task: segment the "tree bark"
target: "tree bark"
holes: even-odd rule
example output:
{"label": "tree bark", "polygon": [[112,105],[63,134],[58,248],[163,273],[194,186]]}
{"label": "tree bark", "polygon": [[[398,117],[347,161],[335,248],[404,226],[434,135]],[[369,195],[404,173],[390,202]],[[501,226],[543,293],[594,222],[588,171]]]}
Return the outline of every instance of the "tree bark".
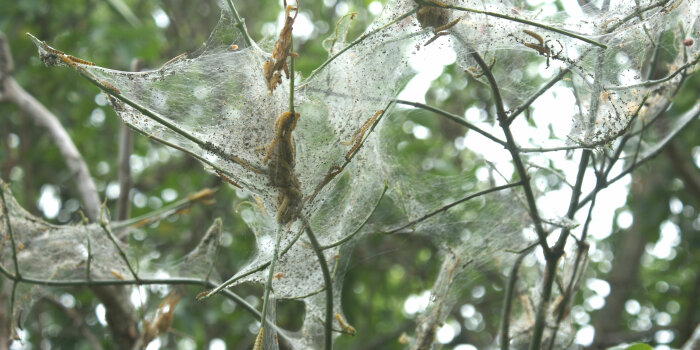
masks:
{"label": "tree bark", "polygon": [[[0,350],[8,350],[11,339],[11,310],[9,310],[9,305],[4,303],[0,308]],[[0,279],[0,300],[10,300],[10,291],[12,283],[8,280],[3,278],[4,279]]]}
{"label": "tree bark", "polygon": [[659,225],[668,209],[668,201],[659,200],[658,196],[664,196],[663,189],[666,182],[666,177],[663,173],[644,169],[638,172],[634,178],[629,197],[628,202],[634,216],[634,222],[630,228],[619,233],[620,240],[616,245],[612,269],[606,279],[612,289],[606,299],[605,306],[595,314],[593,325],[595,329],[595,337],[590,349],[602,349],[619,343],[616,334],[622,334],[625,303],[631,296],[638,286],[639,270],[645,247],[650,238],[649,233],[658,230]]}

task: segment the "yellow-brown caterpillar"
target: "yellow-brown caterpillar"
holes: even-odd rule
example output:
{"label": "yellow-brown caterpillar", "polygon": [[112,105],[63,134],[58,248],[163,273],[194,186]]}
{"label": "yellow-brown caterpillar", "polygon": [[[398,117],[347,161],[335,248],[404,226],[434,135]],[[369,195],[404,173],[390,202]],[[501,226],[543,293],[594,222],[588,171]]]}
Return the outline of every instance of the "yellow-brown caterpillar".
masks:
{"label": "yellow-brown caterpillar", "polygon": [[256,338],[254,345],[253,350],[262,350],[263,341],[264,331],[264,327],[261,327],[259,332]]}
{"label": "yellow-brown caterpillar", "polygon": [[195,296],[196,301],[197,300],[201,300],[200,299],[205,297],[208,296],[210,291],[204,291],[199,293]]}
{"label": "yellow-brown caterpillar", "polygon": [[64,55],[73,62],[85,65],[94,66],[95,64],[91,62],[74,56],[65,54],[67,55]]}
{"label": "yellow-brown caterpillar", "polygon": [[243,187],[242,187],[234,181],[225,175],[220,171],[219,170],[215,170],[216,174],[227,182],[235,187],[240,188],[238,189],[243,189]]}
{"label": "yellow-brown caterpillar", "polygon": [[97,81],[102,85],[108,90],[112,92],[112,93],[121,94],[120,90],[119,90],[111,84],[106,81],[102,80]]}
{"label": "yellow-brown caterpillar", "polygon": [[544,46],[544,39],[538,34],[532,31],[528,30],[523,30],[524,33],[527,34],[532,37],[538,41],[540,46]]}
{"label": "yellow-brown caterpillar", "polygon": [[355,328],[350,325],[349,325],[343,320],[341,315],[339,313],[335,313],[335,317],[341,327],[343,333],[348,335],[351,336],[355,336],[356,332]]}
{"label": "yellow-brown caterpillar", "polygon": [[379,109],[375,114],[364,123],[361,128],[356,131],[352,136],[350,141],[342,142],[343,145],[348,145],[353,144],[350,150],[346,153],[345,158],[349,161],[353,153],[359,148],[365,134],[368,129],[374,124],[377,119],[384,111]]}
{"label": "yellow-brown caterpillar", "polygon": [[116,270],[112,269],[111,268],[110,272],[113,276],[120,280],[126,280],[126,278],[118,272]]}
{"label": "yellow-brown caterpillar", "polygon": [[528,30],[523,30],[523,32],[538,41],[534,43],[521,42],[523,45],[536,51],[542,56],[546,57],[546,67],[548,68],[550,64],[550,58],[558,59],[563,60],[567,60],[560,56],[564,48],[562,44],[558,40],[556,41],[560,47],[560,51],[555,53],[552,45],[548,44],[552,41],[550,40],[545,40],[538,34],[532,31]]}

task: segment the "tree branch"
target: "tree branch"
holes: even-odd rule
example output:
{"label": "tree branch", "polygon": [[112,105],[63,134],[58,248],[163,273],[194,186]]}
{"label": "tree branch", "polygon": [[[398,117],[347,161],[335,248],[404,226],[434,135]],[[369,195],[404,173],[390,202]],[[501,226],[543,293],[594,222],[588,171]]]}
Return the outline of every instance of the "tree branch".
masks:
{"label": "tree branch", "polygon": [[411,221],[401,226],[381,233],[388,234],[392,234],[399,233],[403,230],[424,221],[433,216],[446,211],[455,206],[469,200],[489,193],[498,191],[517,186],[522,185],[523,181],[519,181],[514,183],[510,183],[505,185],[493,187],[485,190],[476,192],[458,200],[448,204],[432,212],[428,213],[417,219]]}
{"label": "tree branch", "polygon": [[65,313],[71,320],[74,328],[76,328],[82,336],[90,345],[91,349],[98,350],[102,350],[103,348],[98,337],[87,327],[83,319],[83,315],[74,309],[69,307],[64,306],[61,302],[50,296],[44,296],[43,300],[55,306]]}
{"label": "tree branch", "polygon": [[692,350],[700,348],[700,323],[696,328],[691,337],[684,345],[681,350]]}
{"label": "tree branch", "polygon": [[[130,161],[130,157],[133,151],[133,131],[125,124],[121,122],[120,127],[118,154],[118,180],[120,191],[119,197],[117,198],[115,220],[120,221],[128,219],[130,215],[130,200],[129,195],[132,185]],[[131,71],[139,72],[141,68],[142,62],[137,59],[133,59],[131,63]]]}
{"label": "tree branch", "polygon": [[[672,132],[671,132],[662,140],[657,143],[654,148],[635,161],[617,175],[611,179],[602,179],[597,183],[595,188],[579,202],[579,208],[588,203],[593,197],[595,193],[605,188],[624,177],[640,166],[653,158],[661,152],[670,141],[679,133],[689,124],[700,116],[700,103],[697,103],[693,108],[677,118],[681,121]],[[612,169],[612,164],[610,164],[608,169]]]}
{"label": "tree branch", "polygon": [[512,308],[512,301],[518,276],[518,272],[523,259],[532,251],[527,249],[527,251],[520,253],[514,262],[510,272],[508,283],[506,286],[502,307],[500,330],[500,340],[501,350],[509,350],[510,340],[509,332],[510,322],[510,316]]}
{"label": "tree branch", "polygon": [[97,220],[100,206],[100,202],[94,182],[92,180],[88,167],[74,143],[56,116],[52,113],[30,94],[23,89],[12,77],[6,77],[3,82],[4,97],[9,101],[14,103],[22,110],[33,119],[35,123],[47,129],[54,143],[58,148],[72,174],[89,218],[93,221]]}
{"label": "tree branch", "polygon": [[324,255],[320,245],[307,220],[303,219],[304,228],[314,251],[316,255],[322,272],[326,296],[325,318],[324,325],[324,350],[332,350],[332,343],[333,305],[333,286],[325,256]]}
{"label": "tree branch", "polygon": [[672,140],[665,149],[665,153],[669,158],[669,162],[673,167],[676,173],[683,181],[689,191],[689,194],[694,197],[695,201],[700,202],[700,175],[693,165],[692,160],[688,157],[682,154],[683,153],[682,148],[678,145],[678,141]]}
{"label": "tree branch", "polygon": [[530,217],[532,218],[534,227],[545,256],[548,256],[551,252],[546,240],[547,234],[544,229],[542,223],[536,203],[534,194],[530,182],[530,178],[524,166],[512,133],[508,123],[508,118],[497,82],[489,66],[478,53],[471,46],[466,40],[456,33],[453,35],[472,52],[471,55],[477,63],[486,77],[488,81],[492,91],[497,112],[497,117],[500,125],[505,135],[507,144],[506,148],[510,153],[519,176],[527,200]]}
{"label": "tree branch", "polygon": [[440,109],[432,106],[427,105],[422,103],[402,100],[397,99],[395,102],[401,104],[413,106],[419,108],[435,113],[466,127],[474,131],[491,140],[504,147],[508,145],[503,141],[491,134],[471,123],[470,123],[463,118],[459,116]]}

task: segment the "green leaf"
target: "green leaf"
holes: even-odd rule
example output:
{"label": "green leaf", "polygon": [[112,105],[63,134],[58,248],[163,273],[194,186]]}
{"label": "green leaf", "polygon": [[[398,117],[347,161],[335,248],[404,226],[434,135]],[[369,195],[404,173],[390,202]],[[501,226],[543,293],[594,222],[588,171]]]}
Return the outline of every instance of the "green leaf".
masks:
{"label": "green leaf", "polygon": [[650,345],[642,343],[635,343],[625,348],[625,350],[651,350],[653,349]]}

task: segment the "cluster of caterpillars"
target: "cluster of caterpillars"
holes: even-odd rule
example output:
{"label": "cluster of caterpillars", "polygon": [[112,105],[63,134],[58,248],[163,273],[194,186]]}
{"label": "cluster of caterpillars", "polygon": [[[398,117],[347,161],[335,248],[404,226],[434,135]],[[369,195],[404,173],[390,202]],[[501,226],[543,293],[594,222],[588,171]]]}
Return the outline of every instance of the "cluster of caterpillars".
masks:
{"label": "cluster of caterpillars", "polygon": [[434,36],[427,41],[423,46],[427,46],[441,36],[450,35],[447,30],[458,24],[461,18],[457,18],[452,21],[449,21],[450,15],[450,11],[445,7],[449,6],[437,0],[427,0],[423,1],[416,1],[420,6],[416,14],[416,17],[422,28],[433,28],[433,32]]}
{"label": "cluster of caterpillars", "polygon": [[[286,4],[285,0],[285,23],[273,48],[272,57],[263,63],[263,71],[269,92],[272,93],[277,86],[282,83],[281,76],[282,70],[289,79],[289,69],[286,62],[288,56],[295,57],[298,55],[291,51],[292,47],[292,26],[298,14],[298,8]],[[293,17],[290,15],[291,11],[295,12]]]}
{"label": "cluster of caterpillars", "polygon": [[[281,224],[287,224],[293,221],[298,217],[302,201],[302,196],[299,181],[294,172],[295,160],[295,147],[292,135],[300,115],[296,112],[286,111],[279,115],[275,122],[272,141],[265,147],[266,154],[262,162],[268,164],[268,174],[270,185],[278,189],[277,204],[277,222]],[[283,70],[288,79],[290,76],[287,60],[288,57],[297,57],[296,53],[291,52],[292,48],[292,27],[298,13],[298,8],[285,3],[285,23],[274,46],[271,57],[263,63],[263,72],[269,93],[273,92],[276,87],[282,82],[281,74]],[[294,10],[294,16],[289,15]]]}
{"label": "cluster of caterpillars", "polygon": [[266,148],[266,155],[263,160],[264,163],[268,163],[268,174],[271,186],[277,188],[279,192],[277,198],[277,222],[281,224],[286,224],[294,221],[297,217],[301,207],[302,199],[302,195],[299,181],[294,171],[295,163],[295,145],[292,137],[292,133],[296,126],[300,114],[287,111],[278,116],[275,122],[273,139]]}
{"label": "cluster of caterpillars", "polygon": [[[292,111],[285,111],[278,116],[275,122],[272,141],[264,148],[266,152],[263,163],[268,165],[268,174],[270,185],[278,190],[276,202],[277,210],[276,219],[279,224],[284,225],[291,223],[298,218],[304,201],[299,182],[294,170],[295,164],[295,146],[292,133],[296,127],[300,114]],[[263,72],[270,94],[281,82],[281,72],[283,71],[289,79],[289,69],[286,62],[288,57],[297,58],[297,54],[292,52],[292,28],[299,9],[287,4],[285,0],[285,23],[273,48],[272,56],[263,65]],[[379,110],[370,118],[352,135],[351,140],[342,144],[352,146],[345,156],[347,163],[360,146],[365,134],[383,113],[383,110]],[[345,166],[332,166],[325,177],[308,200],[312,200],[324,186],[343,170]],[[437,21],[428,21],[432,25],[437,25]],[[445,11],[445,9],[430,7],[437,10]],[[447,23],[448,27],[457,23]],[[294,16],[289,15],[293,11],[295,12]],[[438,27],[446,27],[444,23]]]}

